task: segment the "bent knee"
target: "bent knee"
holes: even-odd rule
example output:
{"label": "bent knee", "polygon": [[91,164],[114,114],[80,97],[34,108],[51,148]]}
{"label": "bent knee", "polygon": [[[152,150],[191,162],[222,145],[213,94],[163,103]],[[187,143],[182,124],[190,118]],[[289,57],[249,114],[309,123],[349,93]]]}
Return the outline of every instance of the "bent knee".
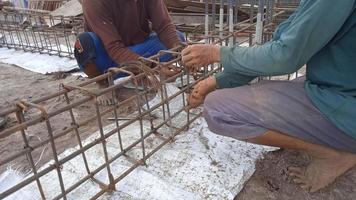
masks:
{"label": "bent knee", "polygon": [[220,111],[223,106],[223,102],[221,101],[220,92],[221,91],[215,91],[207,95],[204,102],[204,110],[209,111],[213,110],[216,111]]}

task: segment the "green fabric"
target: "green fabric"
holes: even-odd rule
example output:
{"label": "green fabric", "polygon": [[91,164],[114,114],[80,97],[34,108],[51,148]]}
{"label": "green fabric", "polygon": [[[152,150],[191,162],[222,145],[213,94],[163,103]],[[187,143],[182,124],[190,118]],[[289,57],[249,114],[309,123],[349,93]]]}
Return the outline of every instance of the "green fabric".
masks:
{"label": "green fabric", "polygon": [[296,12],[286,21],[279,26],[274,34],[273,40],[261,46],[251,47],[222,47],[220,52],[221,56],[221,61],[224,71],[216,75],[217,82],[219,88],[228,88],[241,86],[249,83],[250,81],[259,76],[268,76],[283,75],[295,72],[307,63],[307,80],[305,85],[306,93],[317,108],[340,129],[356,139],[356,0],[302,0],[300,5]]}

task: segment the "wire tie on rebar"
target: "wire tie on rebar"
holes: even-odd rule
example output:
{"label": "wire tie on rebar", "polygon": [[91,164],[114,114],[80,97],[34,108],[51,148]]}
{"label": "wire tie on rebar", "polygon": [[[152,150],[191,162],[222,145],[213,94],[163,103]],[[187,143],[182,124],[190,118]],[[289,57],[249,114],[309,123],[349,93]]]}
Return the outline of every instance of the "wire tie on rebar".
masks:
{"label": "wire tie on rebar", "polygon": [[133,72],[117,67],[112,67],[114,68],[109,68],[107,72],[108,72],[110,76],[112,76],[121,72],[122,73],[124,73],[129,74],[129,75],[131,79],[135,79],[135,76]]}
{"label": "wire tie on rebar", "polygon": [[21,102],[17,102],[16,105],[24,111],[26,111],[31,107],[38,109],[41,113],[42,118],[46,120],[49,118],[48,112],[46,111],[45,107],[41,106],[37,104],[32,103],[24,101],[19,101]]}
{"label": "wire tie on rebar", "polygon": [[112,75],[120,73],[120,72],[129,74],[131,76],[129,77],[134,77],[134,76],[133,72],[117,67],[113,67],[108,69],[108,73],[110,73]]}
{"label": "wire tie on rebar", "polygon": [[50,166],[51,166],[56,169],[60,169],[59,170],[63,169],[63,168],[60,164],[55,162],[56,163],[51,164]]}
{"label": "wire tie on rebar", "polygon": [[188,46],[190,44],[186,42],[182,42],[182,41],[179,43],[183,48]]}
{"label": "wire tie on rebar", "polygon": [[154,60],[150,58],[141,57],[137,59],[140,61],[146,62],[150,62],[158,65],[159,63],[160,65],[160,62],[156,60]]}
{"label": "wire tie on rebar", "polygon": [[78,129],[80,128],[79,124],[75,123],[72,122],[71,125],[73,128]]}
{"label": "wire tie on rebar", "polygon": [[[106,190],[108,187],[109,186],[103,183],[99,180],[94,177],[91,177],[90,180],[91,180],[95,183],[98,184],[101,189]],[[94,176],[94,174],[92,173],[89,174],[92,176]]]}
{"label": "wire tie on rebar", "polygon": [[158,53],[159,57],[160,56],[167,54],[180,55],[181,53],[177,51],[167,50],[160,50]]}
{"label": "wire tie on rebar", "polygon": [[[155,75],[155,71],[152,68],[145,64],[145,61],[141,59],[147,59],[143,57],[139,58],[140,61],[132,62],[136,65],[132,65],[139,68],[144,74],[148,80],[152,85],[154,89],[158,90],[160,85],[159,81],[156,77]],[[157,65],[158,65],[162,64],[161,63],[157,61],[158,62],[152,62]],[[134,84],[138,87],[138,85],[136,78],[134,81],[136,81]],[[149,62],[154,61],[151,59],[149,59]]]}
{"label": "wire tie on rebar", "polygon": [[148,166],[145,158],[144,158],[140,160],[139,163],[140,165],[148,167],[146,166]]}
{"label": "wire tie on rebar", "polygon": [[165,137],[157,131],[156,131],[152,134],[156,135],[154,136],[163,141],[167,140],[167,138]]}
{"label": "wire tie on rebar", "polygon": [[18,106],[19,110],[20,111],[26,112],[28,109],[28,107],[21,102],[16,102],[15,104],[17,108]]}
{"label": "wire tie on rebar", "polygon": [[101,139],[98,138],[94,140],[95,145],[97,145],[101,143]]}
{"label": "wire tie on rebar", "polygon": [[25,151],[26,152],[31,152],[35,149],[29,145],[27,146],[23,146],[23,148]]}

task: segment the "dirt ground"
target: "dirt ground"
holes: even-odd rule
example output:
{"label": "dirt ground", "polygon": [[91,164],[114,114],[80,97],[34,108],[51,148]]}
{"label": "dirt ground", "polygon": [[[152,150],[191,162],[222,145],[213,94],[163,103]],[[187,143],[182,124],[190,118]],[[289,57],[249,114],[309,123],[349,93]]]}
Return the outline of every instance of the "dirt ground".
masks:
{"label": "dirt ground", "polygon": [[290,166],[305,166],[308,162],[303,155],[293,151],[279,150],[279,151],[267,153],[264,159],[259,161],[256,166],[256,172],[248,182],[241,193],[234,200],[352,200],[356,199],[356,167],[338,179],[335,183],[324,189],[316,193],[312,194],[306,192],[290,181],[287,175],[287,168]]}
{"label": "dirt ground", "polygon": [[[306,165],[307,161],[300,155],[296,152],[280,150],[275,152],[267,153],[264,159],[259,161],[256,167],[257,169],[255,173],[243,190],[234,200],[328,200],[349,200],[356,199],[356,169],[352,170],[340,178],[333,184],[329,187],[315,194],[309,194],[290,182],[286,174],[288,166],[299,166]],[[15,101],[24,99],[30,101],[34,99],[45,95],[57,88],[60,83],[73,84],[78,84],[86,79],[85,78],[63,74],[59,75],[43,75],[24,70],[15,66],[11,66],[0,63],[0,109],[4,109]],[[10,139],[0,139],[0,158],[3,158],[11,152],[21,149],[22,143],[17,142],[23,139],[14,137]],[[71,135],[58,142],[57,147],[60,152],[77,144]],[[92,115],[93,111],[89,106],[84,105],[74,111],[81,117],[87,117]],[[47,137],[47,132],[30,132],[30,142],[37,142]],[[27,163],[26,158],[22,158],[12,163],[14,168],[24,171],[28,170],[28,166],[22,163]],[[39,162],[39,166],[47,162],[51,157],[51,152],[47,149]],[[86,127],[82,137],[85,138],[96,129],[95,123]],[[59,118],[54,125],[54,129],[59,128],[61,124],[68,122],[69,118]],[[42,150],[33,152],[35,159],[40,157]],[[55,107],[61,102],[54,101],[49,103]],[[10,117],[8,126],[16,119]],[[104,124],[110,122],[104,119]],[[0,169],[1,173],[5,169]]]}
{"label": "dirt ground", "polygon": [[[64,77],[67,75],[63,74],[59,78],[58,75],[43,75],[35,73],[13,66],[1,64],[0,67],[0,110],[12,105],[17,101],[22,100],[30,101],[54,92],[58,88],[60,83],[79,83],[85,79],[72,76]],[[0,139],[0,158],[5,158],[15,152],[20,150],[23,145],[21,134],[16,134],[4,139]],[[47,138],[47,132],[45,131],[45,127],[40,127],[37,131],[30,129],[27,132],[30,143],[34,144]],[[38,166],[48,162],[51,156],[51,151],[47,148],[45,149],[40,149],[33,152],[34,162],[39,161]],[[24,156],[11,163],[12,168],[17,169],[24,172],[29,170],[29,166],[27,164],[27,160]],[[77,144],[69,138],[65,138],[64,140],[57,144],[60,151],[62,151],[69,146],[70,147]],[[92,112],[84,107],[81,108],[79,113],[79,117],[88,115]],[[53,124],[54,128],[61,123],[69,122],[69,119],[61,118]],[[10,126],[17,121],[13,116],[8,116],[8,122],[6,126]],[[54,101],[49,103],[55,107],[59,102]],[[41,159],[39,158],[43,150],[44,153]],[[1,167],[0,172],[6,169],[2,168]]]}

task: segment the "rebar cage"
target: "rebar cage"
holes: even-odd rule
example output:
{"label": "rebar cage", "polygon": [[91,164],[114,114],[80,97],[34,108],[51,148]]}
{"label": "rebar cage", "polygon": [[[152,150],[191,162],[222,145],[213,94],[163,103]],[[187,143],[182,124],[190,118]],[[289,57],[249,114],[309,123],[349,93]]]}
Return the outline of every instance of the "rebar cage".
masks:
{"label": "rebar cage", "polygon": [[53,16],[48,13],[28,10],[18,11],[20,10],[6,10],[0,12],[0,47],[4,47],[36,53],[47,54],[62,57],[74,58],[73,48],[72,47],[77,35],[83,28],[83,19],[79,17],[75,17]]}
{"label": "rebar cage", "polygon": [[[5,139],[16,136],[21,140],[23,145],[6,157],[0,159],[0,167],[5,167],[20,158],[25,157],[31,172],[25,179],[7,189],[0,194],[0,199],[5,198],[25,188],[29,187],[37,192],[42,199],[71,199],[71,195],[81,189],[94,185],[98,189],[90,195],[92,199],[96,199],[108,192],[114,191],[118,183],[138,167],[146,164],[148,159],[163,147],[174,140],[175,136],[185,131],[202,113],[201,109],[189,110],[186,100],[188,94],[197,82],[222,70],[220,64],[213,64],[202,68],[195,74],[191,74],[181,65],[181,51],[187,44],[182,45],[167,51],[162,51],[150,58],[142,58],[138,61],[124,64],[119,68],[112,68],[107,73],[84,82],[76,86],[62,84],[59,91],[33,101],[18,101],[10,108],[0,111],[0,116],[12,116],[17,119],[16,123],[10,125],[0,132],[0,139]],[[254,44],[257,20],[255,4],[250,3],[251,14],[250,19],[237,23],[233,23],[233,29],[228,30],[228,24],[220,30],[215,26],[215,22],[206,22],[207,27],[204,35],[194,35],[197,41],[224,45],[245,43]],[[53,50],[50,44],[46,45],[36,43],[31,47],[32,41],[27,42],[24,35],[19,34],[17,38],[23,38],[21,45],[11,38],[19,32],[13,26],[18,26],[23,19],[8,12],[6,19],[7,25],[2,24],[1,33],[5,35],[8,47],[21,49],[27,51],[45,53],[51,52],[53,55],[70,56],[70,51],[64,53],[57,49]],[[268,1],[258,5],[265,9],[259,9],[262,13],[262,31],[263,42],[268,41],[272,36],[273,18],[283,13],[273,13],[273,1]],[[81,177],[77,180],[64,180],[63,175],[63,169],[75,159],[81,166],[82,172],[77,172]],[[42,166],[38,166],[34,157],[34,152],[38,152],[48,146],[52,155],[49,164]],[[57,142],[67,137],[73,138],[78,146],[65,153],[59,153],[57,147]],[[176,75],[165,80],[159,80],[156,75],[164,66],[175,66],[180,72]],[[40,130],[46,132],[48,136],[45,140],[34,142],[29,141],[29,134],[31,130]],[[123,87],[129,84],[134,90],[135,94],[120,101],[115,98]],[[74,111],[82,106],[86,106],[91,108],[95,114],[91,117],[83,118],[77,117]],[[99,106],[98,98],[106,94],[111,94],[115,100],[114,105],[107,107]],[[100,146],[102,156],[93,163],[88,160],[94,147]],[[96,126],[91,139],[83,139],[83,133],[87,124]],[[47,176],[54,180],[51,189],[56,191],[55,196],[48,196],[48,186],[42,183]],[[92,84],[106,79],[110,86],[103,89],[92,89]],[[70,120],[59,127],[53,127],[54,120],[64,116]],[[129,105],[135,109],[129,116],[122,116],[122,108]],[[30,32],[36,35],[37,41],[45,41],[43,35],[44,30],[37,32],[31,28]],[[118,83],[113,82],[115,75],[124,73],[128,76],[125,80]],[[169,62],[160,62],[160,57],[165,54],[171,54],[174,58]],[[178,90],[172,90],[168,83],[175,79]],[[47,105],[51,101],[59,101],[59,106],[54,108]],[[119,170],[112,167],[124,162],[127,167]],[[109,125],[102,122],[106,118],[112,118],[114,123]],[[54,37],[56,29],[47,35],[47,39]],[[150,94],[157,94],[155,99],[150,98]],[[140,71],[135,75],[129,71]],[[155,65],[154,70],[147,67]],[[33,16],[33,20],[38,20],[37,16]],[[236,7],[243,6],[237,2]],[[60,28],[62,34],[67,33]]]}

